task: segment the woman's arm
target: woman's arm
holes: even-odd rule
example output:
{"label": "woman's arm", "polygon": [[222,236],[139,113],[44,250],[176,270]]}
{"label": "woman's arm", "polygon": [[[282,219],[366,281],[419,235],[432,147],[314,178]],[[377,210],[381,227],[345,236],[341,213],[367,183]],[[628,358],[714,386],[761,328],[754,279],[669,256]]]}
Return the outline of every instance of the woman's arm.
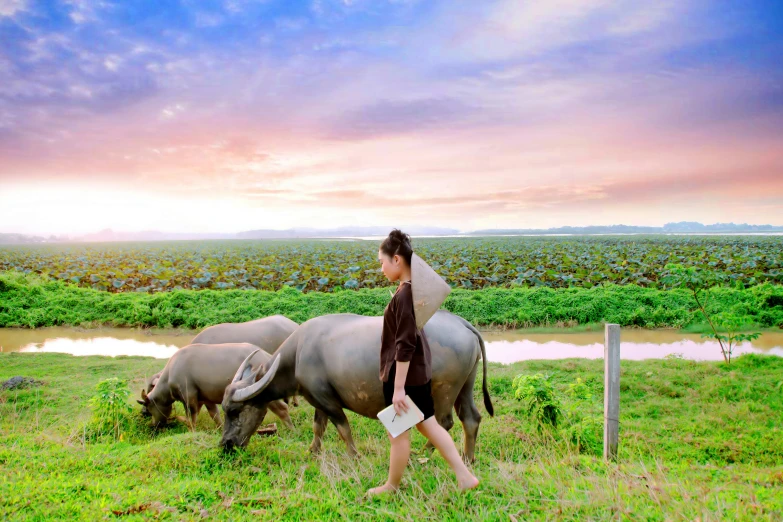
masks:
{"label": "woman's arm", "polygon": [[409,408],[405,400],[405,384],[410,362],[408,361],[402,362],[397,360],[396,365],[396,374],[394,384],[394,390],[392,402],[396,413],[400,415],[407,412]]}
{"label": "woman's arm", "polygon": [[417,331],[410,288],[406,288],[404,295],[399,295],[395,309],[395,317],[397,324],[395,339],[396,351],[395,355],[396,367],[396,374],[394,386],[394,392],[392,401],[396,413],[401,414],[407,412],[408,406],[404,399],[405,395],[404,388],[411,361],[416,350],[417,336]]}

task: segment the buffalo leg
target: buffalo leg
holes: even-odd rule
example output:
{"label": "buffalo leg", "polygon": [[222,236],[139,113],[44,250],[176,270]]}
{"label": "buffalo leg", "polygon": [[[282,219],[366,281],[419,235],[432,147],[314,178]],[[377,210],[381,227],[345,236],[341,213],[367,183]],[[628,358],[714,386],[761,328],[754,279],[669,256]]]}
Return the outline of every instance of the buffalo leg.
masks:
{"label": "buffalo leg", "polygon": [[315,408],[313,428],[314,437],[310,447],[310,453],[317,454],[321,451],[322,438],[325,432],[327,425],[328,417],[325,412],[317,408]]}
{"label": "buffalo leg", "polygon": [[[317,411],[321,410],[335,426],[346,445],[349,455],[356,457],[357,453],[348,420],[337,397],[328,383],[315,381],[310,383],[307,387],[308,391],[307,393],[303,387],[304,396]],[[318,432],[321,418],[318,414],[313,428],[316,430],[313,446],[316,450],[320,449],[320,439],[324,431]],[[316,394],[311,390],[317,390]]]}
{"label": "buffalo leg", "polygon": [[210,404],[205,404],[207,410],[210,416],[217,426],[222,426],[222,420],[216,404],[208,403]]}
{"label": "buffalo leg", "polygon": [[195,430],[196,425],[199,412],[201,408],[201,404],[197,404],[195,405],[191,405],[189,409],[190,426],[192,430]]}
{"label": "buffalo leg", "polygon": [[473,398],[473,386],[478,366],[478,362],[470,376],[458,395],[454,406],[458,416],[463,426],[464,436],[464,444],[463,459],[467,462],[473,462],[475,459],[475,448],[481,417]]}
{"label": "buffalo leg", "polygon": [[350,425],[346,416],[342,409],[340,409],[327,413],[331,421],[335,426],[340,436],[346,444],[348,453],[350,456],[355,457],[358,455],[352,436]]}
{"label": "buffalo leg", "polygon": [[184,404],[186,412],[187,417],[176,416],[176,419],[186,424],[191,430],[195,430],[196,423],[198,414],[201,407],[201,403],[191,404]]}
{"label": "buffalo leg", "polygon": [[285,425],[290,429],[294,429],[294,426],[292,422],[289,414],[289,410],[284,401],[276,400],[269,403],[268,406],[269,410],[271,411],[282,420]]}

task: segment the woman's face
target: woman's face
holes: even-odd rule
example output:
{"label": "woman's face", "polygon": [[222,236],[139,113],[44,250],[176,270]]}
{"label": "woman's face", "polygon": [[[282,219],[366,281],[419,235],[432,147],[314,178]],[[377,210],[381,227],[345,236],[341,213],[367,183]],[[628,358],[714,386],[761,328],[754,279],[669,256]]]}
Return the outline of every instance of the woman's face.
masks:
{"label": "woman's face", "polygon": [[381,265],[381,269],[387,279],[392,282],[399,280],[402,270],[402,258],[398,255],[390,257],[379,249],[378,258]]}

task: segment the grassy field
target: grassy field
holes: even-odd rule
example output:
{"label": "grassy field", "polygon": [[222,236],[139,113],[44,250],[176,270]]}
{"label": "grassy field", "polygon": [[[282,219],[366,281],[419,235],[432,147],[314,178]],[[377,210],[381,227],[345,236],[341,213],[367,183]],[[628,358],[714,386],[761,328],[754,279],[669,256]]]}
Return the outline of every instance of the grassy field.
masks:
{"label": "grassy field", "polygon": [[[0,382],[18,374],[44,381],[42,386],[0,393],[0,520],[145,520],[367,520],[781,520],[783,513],[783,358],[768,356],[741,356],[729,367],[721,363],[700,363],[675,359],[623,363],[621,382],[621,444],[618,464],[604,464],[590,443],[580,450],[569,442],[567,422],[558,432],[538,432],[513,396],[512,378],[518,374],[549,373],[568,407],[567,387],[580,377],[593,396],[579,407],[585,418],[598,418],[602,410],[602,362],[586,360],[530,361],[509,366],[490,365],[490,386],[497,416],[490,418],[484,413],[474,470],[483,482],[477,490],[460,495],[446,466],[438,455],[414,454],[400,494],[374,499],[363,498],[364,490],[385,480],[388,445],[379,423],[350,415],[361,458],[349,460],[333,427],[328,427],[324,452],[316,458],[306,452],[311,436],[312,407],[305,404],[292,409],[296,432],[282,428],[276,437],[256,437],[245,451],[227,455],[218,450],[219,433],[203,411],[194,433],[179,425],[153,433],[136,412],[127,417],[120,440],[90,436],[88,401],[100,380],[117,377],[128,382],[135,395],[146,377],[161,368],[161,360],[141,358],[75,357],[58,354],[0,354]],[[413,447],[422,448],[424,439],[415,433]],[[460,442],[459,424],[451,432]]]}
{"label": "grassy field", "polygon": [[[276,314],[282,314],[300,323],[320,315],[345,312],[379,316],[390,299],[389,290],[384,288],[304,293],[288,287],[278,291],[240,290],[183,290],[151,294],[130,292],[116,294],[77,286],[37,276],[13,272],[0,274],[0,327],[33,327],[64,325],[93,327],[103,325],[168,328],[172,327],[199,328],[223,322],[239,322]],[[661,290],[630,285],[609,285],[590,288],[489,288],[478,290],[453,289],[443,306],[476,325],[508,327],[572,327],[607,322],[647,328],[663,327],[699,329],[704,320],[690,294],[682,290]],[[750,328],[783,327],[783,286],[766,283],[747,288],[716,287],[709,292],[707,308],[710,313],[732,313]]]}

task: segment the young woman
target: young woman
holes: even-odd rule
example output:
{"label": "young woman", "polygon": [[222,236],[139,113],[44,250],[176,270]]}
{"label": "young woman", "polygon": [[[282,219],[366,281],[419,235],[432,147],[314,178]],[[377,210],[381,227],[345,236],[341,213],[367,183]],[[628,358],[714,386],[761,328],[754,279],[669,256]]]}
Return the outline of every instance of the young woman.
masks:
{"label": "young woman", "polygon": [[[384,398],[387,406],[393,405],[398,415],[408,411],[408,407],[404,399],[407,394],[422,412],[426,419],[415,427],[435,446],[456,474],[459,488],[465,490],[476,487],[479,481],[467,468],[460,457],[453,441],[447,431],[438,424],[434,416],[434,406],[431,390],[431,352],[424,333],[417,330],[413,308],[413,301],[411,289],[411,258],[413,253],[409,236],[396,229],[381,243],[378,256],[384,275],[392,282],[399,281],[399,285],[390,303],[384,312],[380,362],[380,378],[383,383]],[[389,476],[385,484],[367,491],[370,495],[397,490],[410,455],[410,432],[406,432],[395,438],[390,437],[391,446]]]}

